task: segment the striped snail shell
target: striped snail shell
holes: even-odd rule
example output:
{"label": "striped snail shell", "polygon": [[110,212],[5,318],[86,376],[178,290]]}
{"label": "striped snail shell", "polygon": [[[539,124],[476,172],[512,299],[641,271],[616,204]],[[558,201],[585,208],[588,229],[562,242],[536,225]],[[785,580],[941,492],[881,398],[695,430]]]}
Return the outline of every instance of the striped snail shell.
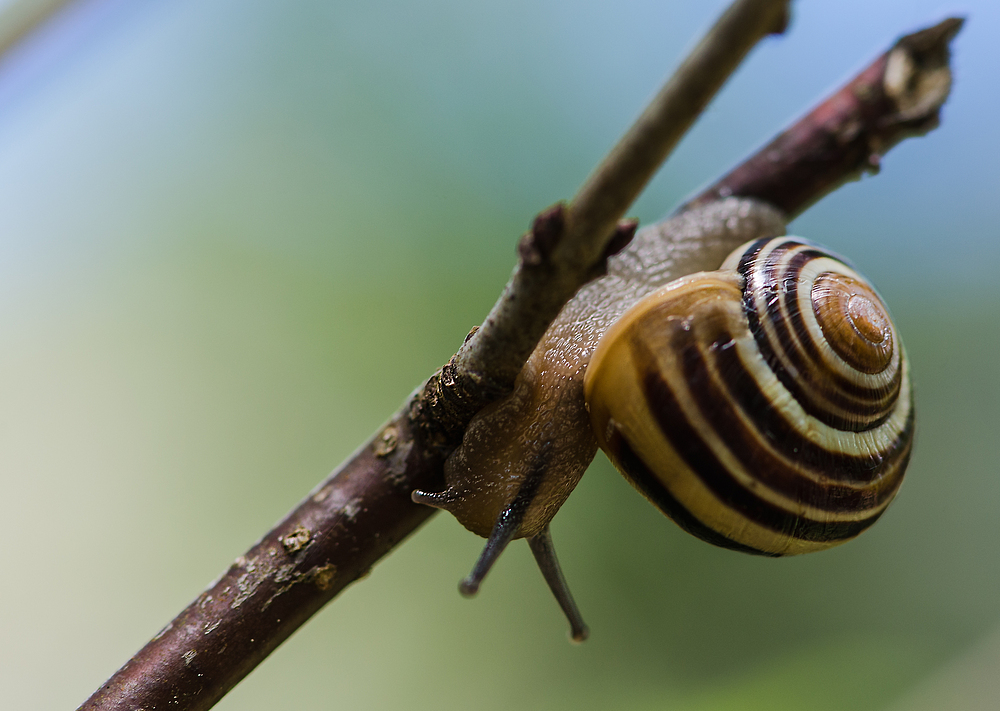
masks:
{"label": "striped snail shell", "polygon": [[732,253],[718,271],[693,274],[670,283],[633,306],[602,337],[587,370],[583,389],[597,440],[619,470],[640,492],[684,529],[713,544],[752,553],[779,556],[824,549],[853,538],[876,521],[899,489],[912,446],[914,415],[906,354],[883,302],[869,282],[838,257],[820,247],[793,237],[753,240]]}

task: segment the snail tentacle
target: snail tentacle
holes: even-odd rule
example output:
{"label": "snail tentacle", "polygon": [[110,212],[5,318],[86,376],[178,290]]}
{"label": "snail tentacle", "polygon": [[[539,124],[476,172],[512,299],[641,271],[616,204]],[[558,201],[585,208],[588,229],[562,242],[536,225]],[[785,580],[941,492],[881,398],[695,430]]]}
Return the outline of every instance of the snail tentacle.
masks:
{"label": "snail tentacle", "polygon": [[560,567],[553,544],[548,524],[540,533],[527,539],[529,546],[542,573],[545,580],[565,615],[570,623],[571,629],[570,635],[573,642],[581,643],[589,637],[589,629],[583,620]]}

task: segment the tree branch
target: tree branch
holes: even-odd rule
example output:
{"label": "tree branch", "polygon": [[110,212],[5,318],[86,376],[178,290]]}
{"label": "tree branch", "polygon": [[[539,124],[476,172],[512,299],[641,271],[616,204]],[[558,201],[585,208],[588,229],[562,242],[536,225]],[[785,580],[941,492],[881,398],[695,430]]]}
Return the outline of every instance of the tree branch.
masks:
{"label": "tree branch", "polygon": [[[644,182],[637,180],[622,188],[611,178],[619,171],[651,171],[651,157],[640,153],[645,137],[631,144],[633,134],[651,135],[664,156],[684,130],[648,127],[659,121],[676,121],[676,115],[662,108],[648,110],[570,204],[541,214],[519,247],[519,265],[500,300],[479,332],[471,335],[461,351],[378,432],[127,663],[80,708],[85,709],[159,709],[180,703],[189,710],[208,709],[308,618],[435,512],[409,501],[412,489],[441,489],[441,464],[475,410],[475,404],[503,392],[553,316],[573,292],[551,298],[543,288],[540,304],[519,311],[518,300],[539,290],[537,266],[564,261],[577,265],[553,267],[570,283],[562,270],[574,270],[581,284],[602,270],[607,255],[622,247],[635,225],[614,226]],[[858,171],[853,140],[830,141],[829,123],[820,117],[850,113],[832,111],[850,100],[843,89],[692,203],[727,194],[767,199],[794,214]],[[906,135],[933,127],[927,113],[932,103],[934,116],[948,91],[947,43],[960,26],[950,21],[903,39],[847,87],[871,87],[887,99],[856,103],[868,126],[881,126],[879,154]],[[901,96],[927,97],[929,92],[906,89],[935,82],[944,90],[935,103],[917,100],[912,107],[925,117],[909,118]],[[688,86],[687,126],[710,97]],[[727,61],[744,55],[749,45],[726,38],[735,48]],[[533,341],[517,332],[520,318],[536,335]],[[575,253],[576,234],[586,234],[588,246]],[[907,58],[892,61],[892,52],[905,45]],[[774,30],[778,24],[769,21],[751,32]],[[679,74],[699,64],[688,59]],[[814,146],[826,146],[819,162]],[[676,76],[653,104],[662,101]],[[726,24],[732,8],[712,31]],[[705,78],[692,68],[689,79]],[[885,126],[906,126],[893,134]],[[707,51],[703,42],[692,56]],[[555,309],[548,318],[537,314]],[[816,172],[822,179],[806,180]],[[716,89],[725,75],[716,76]]]}
{"label": "tree branch", "polygon": [[0,14],[0,56],[6,53],[70,2],[70,0],[16,0],[6,3]]}
{"label": "tree branch", "polygon": [[949,18],[934,26],[903,37],[846,85],[707,190],[682,206],[681,210],[732,195],[758,198],[779,207],[791,218],[839,186],[866,173],[877,173],[882,155],[904,138],[923,134],[938,126],[940,109],[951,89],[950,52],[949,43],[962,27],[964,18]]}
{"label": "tree branch", "polygon": [[637,224],[616,224],[689,128],[753,46],[770,33],[781,33],[788,23],[788,0],[738,0],[731,5],[689,55],[616,146],[590,176],[567,207],[560,204],[540,214],[519,245],[519,261],[503,293],[480,328],[473,332],[451,362],[428,381],[423,397],[417,401],[414,413],[426,441],[453,446],[471,417],[487,404],[512,391],[514,380],[550,323],[581,286],[604,272],[606,259],[627,245]]}

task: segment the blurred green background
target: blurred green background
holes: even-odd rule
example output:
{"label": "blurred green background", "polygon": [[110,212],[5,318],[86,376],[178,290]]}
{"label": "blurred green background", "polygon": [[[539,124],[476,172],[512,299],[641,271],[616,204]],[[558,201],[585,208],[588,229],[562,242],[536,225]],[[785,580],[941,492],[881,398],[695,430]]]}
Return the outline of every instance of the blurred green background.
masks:
{"label": "blurred green background", "polygon": [[[513,265],[515,240],[538,210],[572,193],[724,2],[371,1],[86,0],[71,7],[0,62],[0,679],[5,708],[74,708],[355,448],[451,353],[492,304]],[[958,11],[971,17],[955,45],[956,85],[939,130],[892,150],[880,176],[844,187],[794,223],[791,230],[845,252],[875,280],[896,314],[914,365],[919,411],[917,450],[898,502],[872,531],[840,549],[798,559],[763,560],[715,549],[686,535],[644,502],[600,456],[552,527],[565,571],[593,634],[583,647],[567,644],[565,622],[523,544],[507,552],[474,602],[455,591],[482,544],[450,518],[439,515],[296,634],[217,706],[221,709],[777,709],[993,709],[1000,703],[1000,537],[998,299],[1000,196],[999,70],[1000,7],[992,0],[946,5],[931,0],[799,1],[790,35],[768,41],[752,55],[632,211],[648,223],[743,156],[873,58],[896,36]]]}

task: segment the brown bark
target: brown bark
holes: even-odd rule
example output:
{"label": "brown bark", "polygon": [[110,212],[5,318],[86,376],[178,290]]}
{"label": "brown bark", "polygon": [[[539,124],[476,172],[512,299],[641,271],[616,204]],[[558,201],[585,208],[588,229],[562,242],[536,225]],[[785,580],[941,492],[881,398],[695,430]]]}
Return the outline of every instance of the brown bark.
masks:
{"label": "brown bark", "polygon": [[208,709],[329,600],[350,583],[365,575],[372,565],[434,513],[433,509],[412,504],[409,491],[416,486],[434,488],[440,475],[440,460],[414,446],[408,418],[403,414],[398,415],[330,477],[320,484],[285,520],[268,533],[146,645],[81,707],[87,709]]}
{"label": "brown bark", "polygon": [[684,205],[682,209],[733,195],[758,198],[779,207],[791,218],[845,182],[878,171],[882,155],[904,138],[924,134],[938,125],[940,109],[948,95],[951,82],[949,42],[962,27],[963,18],[949,18],[930,28],[905,36],[847,84],[708,189]]}

